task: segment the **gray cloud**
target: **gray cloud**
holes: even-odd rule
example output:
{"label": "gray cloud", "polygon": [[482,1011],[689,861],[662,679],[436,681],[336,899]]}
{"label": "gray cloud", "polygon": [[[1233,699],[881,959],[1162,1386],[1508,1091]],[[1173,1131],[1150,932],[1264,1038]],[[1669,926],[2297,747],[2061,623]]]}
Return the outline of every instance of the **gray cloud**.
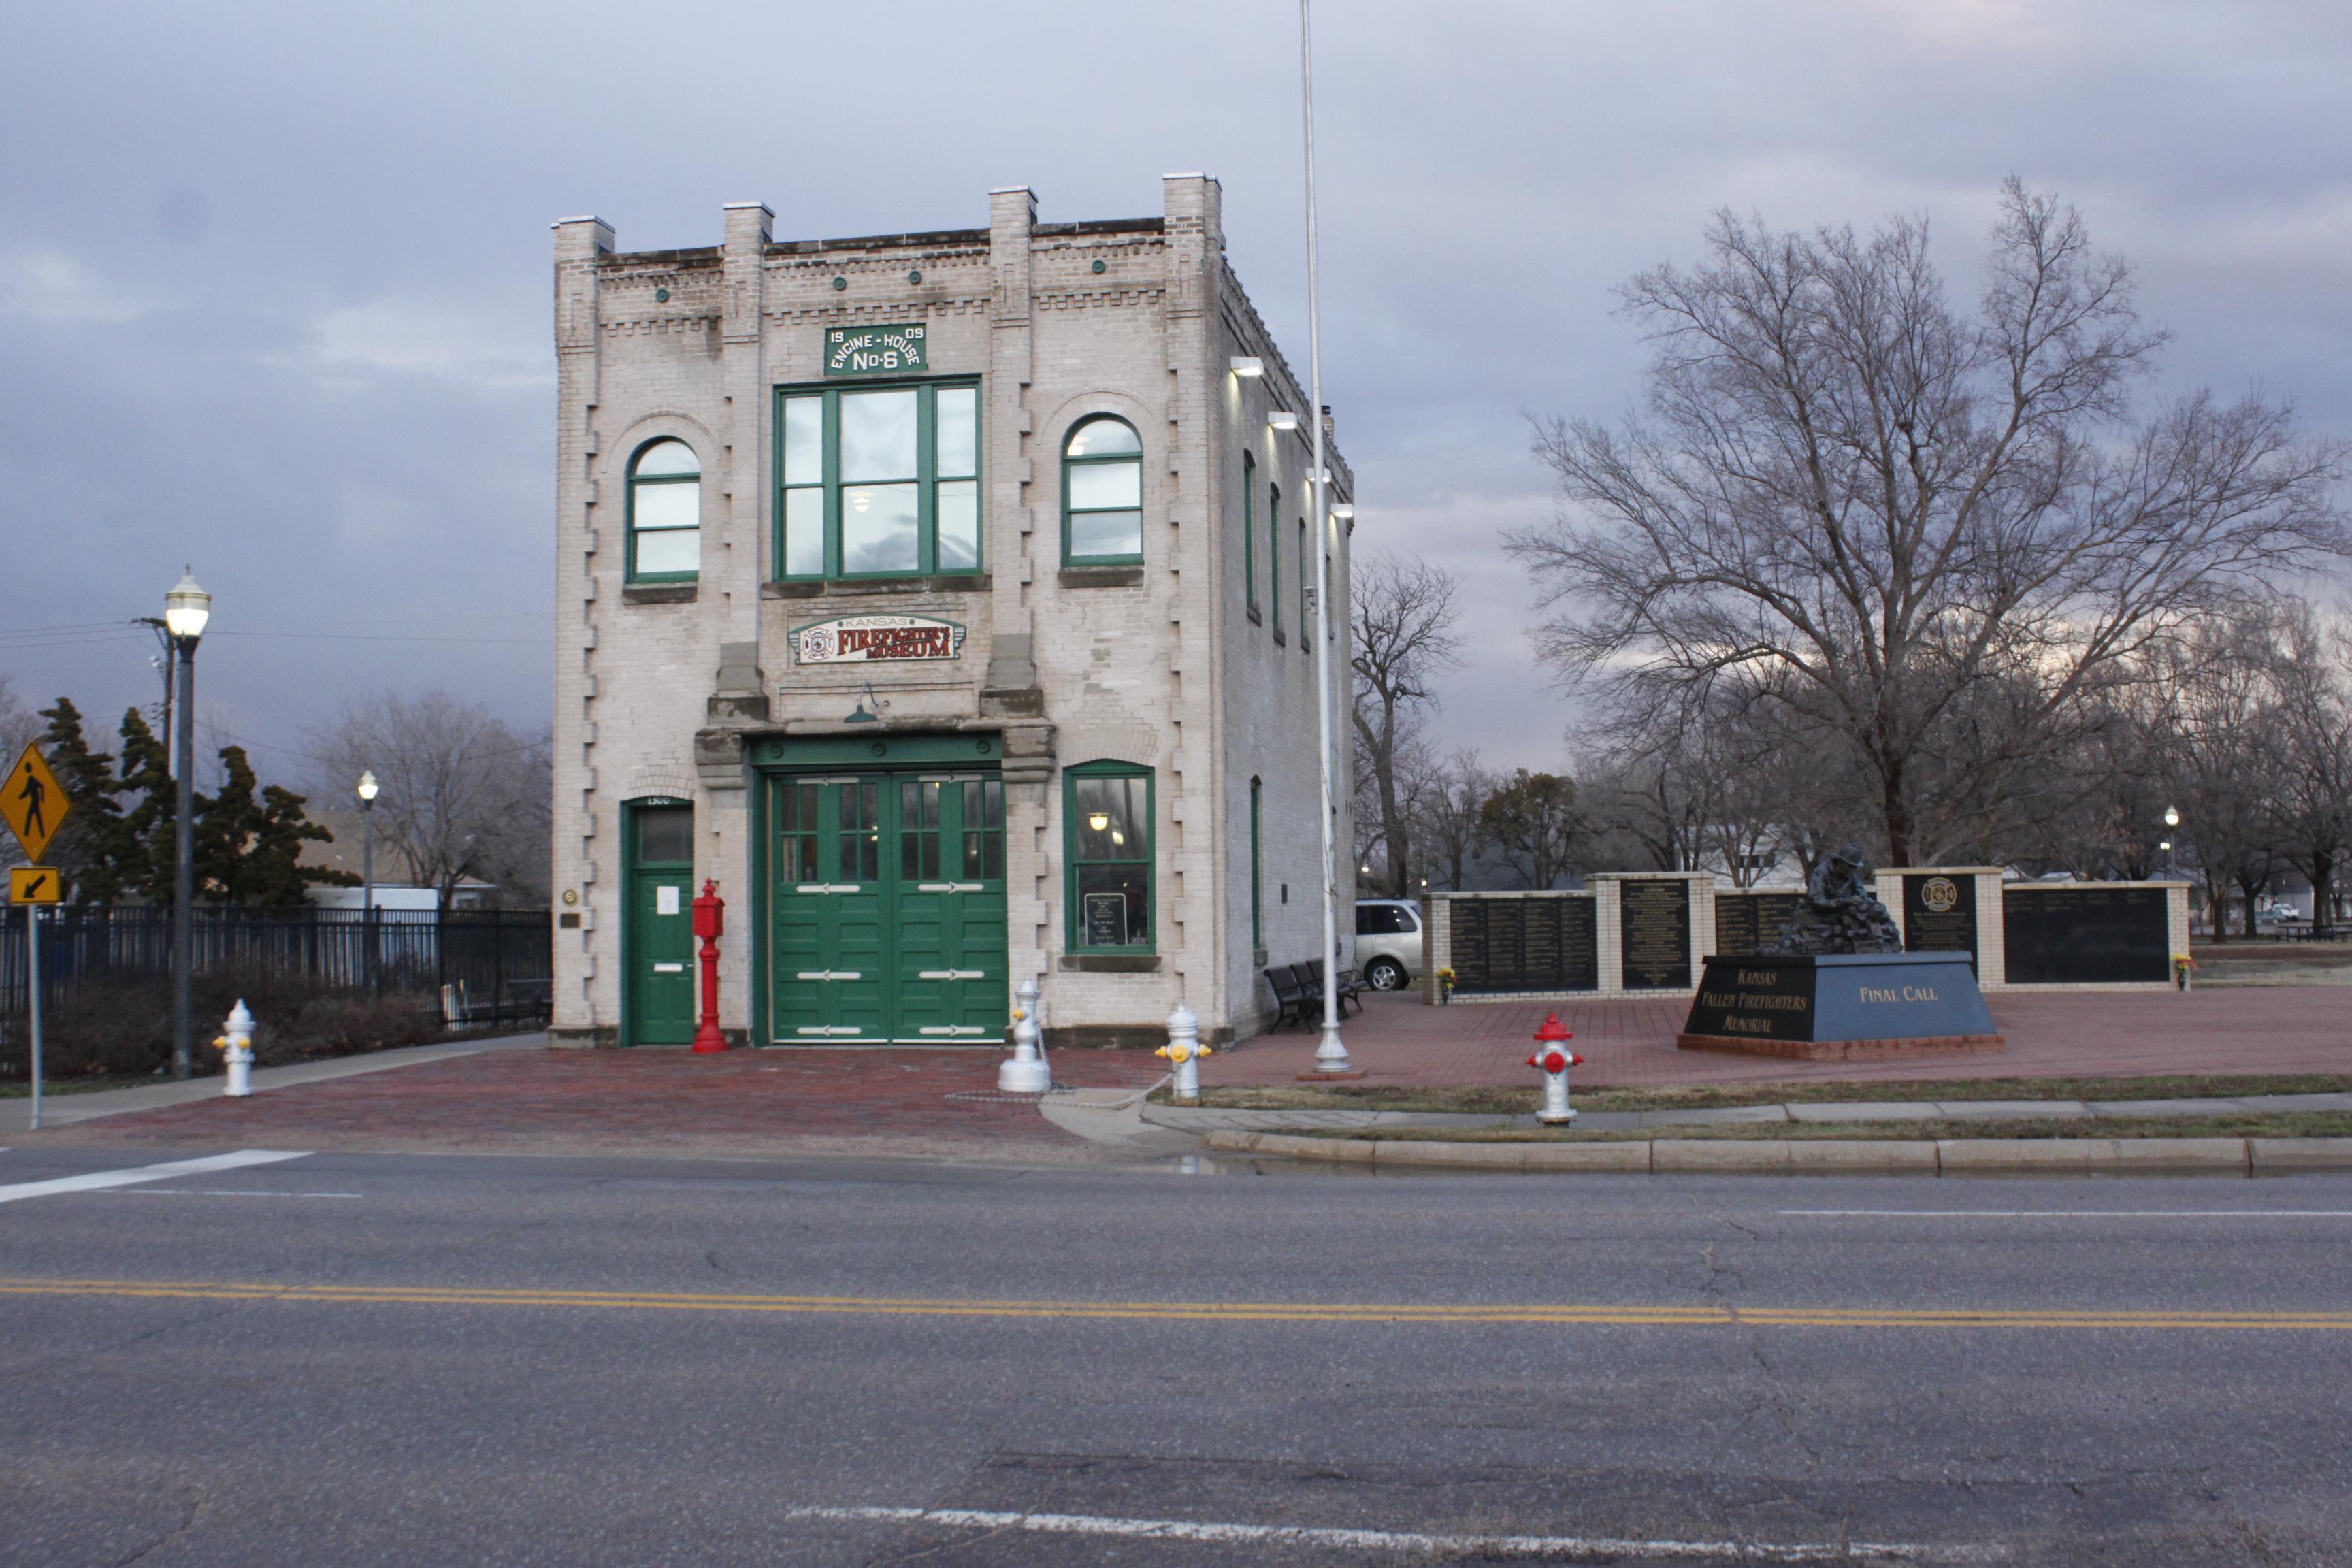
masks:
{"label": "gray cloud", "polygon": [[[783,235],[819,236],[978,224],[989,185],[1033,183],[1050,218],[1153,212],[1161,172],[1205,168],[1223,179],[1234,263],[1296,360],[1305,356],[1294,10],[1281,0],[1154,9],[1070,5],[521,6],[488,4],[52,7],[14,18],[0,89],[0,631],[150,615],[185,560],[220,597],[202,706],[222,732],[278,748],[352,693],[447,685],[531,722],[546,706],[551,428],[546,223],[598,211],[631,248],[714,243],[724,201],[766,199]],[[1641,343],[1612,312],[1611,285],[1643,265],[1693,256],[1708,211],[1724,205],[1793,226],[1924,209],[1963,290],[2002,174],[2062,190],[2140,268],[2148,312],[2178,331],[2169,376],[2291,396],[2315,426],[2352,431],[2352,205],[2338,107],[2352,24],[2340,6],[1793,0],[1782,3],[1327,5],[1318,13],[1328,392],[1360,481],[1360,542],[1440,558],[1465,576],[1477,623],[1445,728],[1501,763],[1557,762],[1567,709],[1527,664],[1528,591],[1496,540],[1549,509],[1522,413],[1614,416],[1638,400]],[[100,714],[153,693],[139,637],[40,647],[0,635],[0,666],[37,698],[65,690]]]}

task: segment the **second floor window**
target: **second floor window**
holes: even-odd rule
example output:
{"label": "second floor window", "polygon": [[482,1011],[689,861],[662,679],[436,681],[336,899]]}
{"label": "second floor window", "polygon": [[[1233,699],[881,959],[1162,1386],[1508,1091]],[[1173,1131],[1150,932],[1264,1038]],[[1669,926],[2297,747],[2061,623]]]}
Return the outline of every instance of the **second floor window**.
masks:
{"label": "second floor window", "polygon": [[1099,416],[1078,424],[1065,447],[1063,470],[1065,557],[1069,565],[1140,563],[1143,559],[1142,450],[1138,434],[1123,419]]}
{"label": "second floor window", "polygon": [[628,579],[634,582],[689,581],[698,574],[700,466],[692,449],[682,441],[665,437],[642,447],[630,467],[628,489]]}
{"label": "second floor window", "polygon": [[779,398],[776,575],[799,579],[977,573],[982,568],[978,387],[971,383],[782,393]]}

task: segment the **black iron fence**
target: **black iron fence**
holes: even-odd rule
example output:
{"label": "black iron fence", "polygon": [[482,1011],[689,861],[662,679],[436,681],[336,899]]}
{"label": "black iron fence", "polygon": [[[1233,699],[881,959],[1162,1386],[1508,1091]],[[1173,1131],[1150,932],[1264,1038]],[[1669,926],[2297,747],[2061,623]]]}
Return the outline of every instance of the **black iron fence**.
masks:
{"label": "black iron fence", "polygon": [[[357,911],[305,907],[281,910],[198,908],[191,926],[193,973],[253,973],[305,979],[354,994],[440,993],[443,987],[459,987],[470,1012],[485,1018],[524,1016],[543,1005],[551,987],[552,921],[550,910],[377,910],[366,921]],[[113,980],[166,977],[172,973],[172,920],[169,909],[149,906],[62,906],[42,911],[40,938],[45,1005],[69,999],[79,988]],[[0,908],[0,1016],[20,1016],[27,1006],[26,906]]]}

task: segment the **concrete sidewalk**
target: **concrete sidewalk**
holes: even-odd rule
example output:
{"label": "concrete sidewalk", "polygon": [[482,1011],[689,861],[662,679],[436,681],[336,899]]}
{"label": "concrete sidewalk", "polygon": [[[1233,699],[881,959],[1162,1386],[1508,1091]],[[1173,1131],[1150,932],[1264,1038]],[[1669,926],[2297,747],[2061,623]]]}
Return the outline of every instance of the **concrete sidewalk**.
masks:
{"label": "concrete sidewalk", "polygon": [[[1753,1123],[1846,1123],[1861,1121],[1983,1121],[2212,1116],[2256,1113],[2352,1111],[2352,1092],[2215,1098],[2085,1101],[2064,1100],[1801,1102],[1737,1107],[1580,1112],[1575,1126],[1586,1131],[1621,1131],[1660,1126]],[[1140,1121],[1188,1132],[1318,1131],[1538,1126],[1535,1113],[1511,1115],[1335,1110],[1237,1110],[1144,1104],[1139,1109]]]}
{"label": "concrete sidewalk", "polygon": [[[544,1031],[520,1035],[464,1039],[426,1046],[398,1048],[255,1070],[251,1076],[256,1094],[428,1064],[491,1051],[544,1048],[548,1042]],[[121,1089],[83,1092],[45,1093],[41,1105],[44,1131],[112,1116],[160,1110],[207,1100],[223,1099],[224,1075],[215,1074],[184,1080],[167,1079]],[[18,1135],[30,1131],[30,1096],[0,1099],[0,1136]]]}

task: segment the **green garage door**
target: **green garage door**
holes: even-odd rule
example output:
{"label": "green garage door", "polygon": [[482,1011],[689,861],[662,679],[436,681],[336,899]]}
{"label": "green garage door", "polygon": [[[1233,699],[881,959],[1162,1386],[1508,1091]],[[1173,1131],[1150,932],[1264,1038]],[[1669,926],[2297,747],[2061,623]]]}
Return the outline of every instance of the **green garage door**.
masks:
{"label": "green garage door", "polygon": [[1008,1020],[1003,784],[995,774],[926,772],[778,777],[770,784],[772,944],[769,969],[772,1039],[778,1043],[996,1042]]}

